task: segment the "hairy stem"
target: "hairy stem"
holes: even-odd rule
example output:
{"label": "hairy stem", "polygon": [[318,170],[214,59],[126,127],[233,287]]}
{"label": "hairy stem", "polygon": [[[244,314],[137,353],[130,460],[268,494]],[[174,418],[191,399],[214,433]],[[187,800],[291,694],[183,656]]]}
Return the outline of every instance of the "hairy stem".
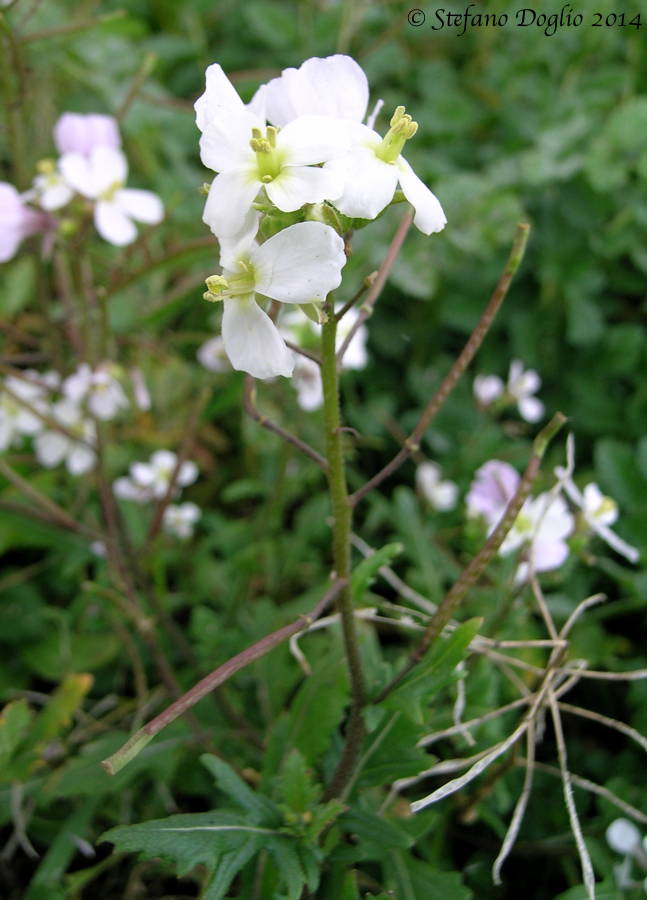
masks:
{"label": "hairy stem", "polygon": [[[333,518],[333,560],[336,577],[348,580],[350,576],[351,562],[350,540],[352,521],[352,512],[348,496],[343,450],[336,351],[336,339],[337,323],[334,312],[334,303],[330,298],[325,305],[326,320],[322,329],[322,361],[321,370],[324,398],[324,415],[328,482]],[[351,684],[351,705],[347,728],[345,746],[337,768],[326,791],[326,798],[338,795],[352,776],[360,753],[364,731],[361,712],[364,701],[364,685],[350,587],[348,582],[338,595],[337,604],[340,614],[344,644]]]}

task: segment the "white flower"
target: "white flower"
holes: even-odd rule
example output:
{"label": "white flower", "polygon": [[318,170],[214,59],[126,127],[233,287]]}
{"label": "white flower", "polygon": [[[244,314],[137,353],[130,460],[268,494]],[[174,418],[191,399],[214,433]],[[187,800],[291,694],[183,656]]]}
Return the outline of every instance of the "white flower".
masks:
{"label": "white flower", "polygon": [[458,486],[453,482],[448,480],[442,481],[440,468],[437,464],[430,462],[425,462],[418,465],[416,471],[416,485],[421,495],[435,508],[440,511],[447,511],[455,508],[458,495]]}
{"label": "white flower", "polygon": [[323,390],[320,367],[317,363],[307,357],[299,355],[295,361],[293,376],[293,382],[297,392],[297,401],[300,407],[307,411],[313,411],[323,406]]}
{"label": "white flower", "polygon": [[563,489],[571,501],[582,511],[583,517],[589,528],[605,541],[611,548],[631,562],[636,563],[640,557],[640,552],[617,535],[609,526],[617,520],[618,514],[617,504],[612,498],[604,496],[596,484],[588,483],[582,493],[572,479],[572,441],[569,440],[569,468],[556,467],[555,472]]}
{"label": "white flower", "polygon": [[191,502],[187,502],[177,505],[169,505],[165,510],[163,516],[163,526],[165,531],[170,534],[181,539],[187,539],[192,537],[195,524],[201,516],[201,511],[197,505]]}
{"label": "white flower", "polygon": [[[217,237],[230,236],[239,232],[258,193],[263,187],[271,203],[283,212],[294,212],[306,204],[336,199],[341,194],[342,184],[338,175],[316,166],[331,159],[349,146],[349,138],[341,120],[330,117],[306,115],[294,120],[280,130],[272,126],[266,127],[264,115],[257,108],[245,106],[219,65],[214,63],[206,71],[206,91],[196,102],[196,123],[202,134],[200,141],[201,158],[204,165],[218,173],[212,184],[202,218]],[[260,97],[256,107],[263,106]]]}
{"label": "white flower", "polygon": [[126,158],[120,150],[103,146],[96,146],[87,157],[79,153],[68,153],[63,155],[59,162],[60,171],[67,184],[83,196],[94,201],[94,221],[98,232],[107,241],[117,246],[127,245],[135,239],[137,234],[133,219],[148,224],[157,224],[163,219],[163,206],[158,196],[149,191],[124,188],[128,170]]}
{"label": "white flower", "polygon": [[517,581],[522,581],[526,577],[531,561],[533,570],[539,572],[552,570],[561,566],[568,556],[569,549],[565,539],[573,531],[574,519],[561,495],[551,491],[526,500],[511,529],[506,536],[499,550],[500,555],[506,555],[523,546],[526,546],[525,560],[520,566],[517,573]]}
{"label": "white flower", "polygon": [[611,823],[606,831],[606,838],[607,842],[611,848],[618,853],[625,855],[630,855],[640,848],[641,838],[640,831],[634,823],[624,818],[618,818]]}
{"label": "white flower", "polygon": [[533,396],[541,385],[541,379],[537,372],[533,370],[524,371],[522,362],[514,359],[511,363],[506,389],[508,393],[516,402],[521,416],[530,423],[534,423],[540,420],[544,414],[544,405],[539,399]]}
{"label": "white flower", "polygon": [[121,143],[117,121],[114,117],[102,114],[85,114],[66,112],[61,115],[55,124],[53,132],[54,140],[59,154],[78,153],[88,156],[95,147],[102,146],[117,149]]}
{"label": "white flower", "polygon": [[35,450],[38,461],[47,468],[55,467],[64,461],[69,472],[75,476],[88,471],[94,466],[96,455],[94,447],[96,436],[94,423],[90,420],[84,419],[80,408],[72,401],[66,398],[53,405],[51,412],[53,418],[79,438],[76,439],[56,430],[45,430],[37,435],[35,441]]}
{"label": "white flower", "polygon": [[479,405],[486,407],[490,405],[503,394],[505,390],[503,380],[496,375],[477,375],[474,380],[473,387],[474,394]]}
{"label": "white flower", "polygon": [[302,115],[322,115],[362,122],[366,114],[369,92],[368,81],[361,67],[349,56],[337,54],[324,58],[314,57],[307,60],[297,69],[289,68],[283,70],[280,77],[275,78],[259,88],[256,98],[262,98],[266,109],[267,121],[280,128]]}
{"label": "white flower", "polygon": [[367,126],[358,123],[348,122],[347,128],[353,139],[353,145],[350,151],[327,162],[323,168],[341,179],[344,185],[343,192],[338,199],[330,198],[342,213],[351,217],[374,219],[392,200],[398,184],[415,211],[414,223],[419,230],[428,235],[443,229],[447,220],[437,198],[418,177],[401,154],[404,143],[416,133],[417,125],[404,111],[404,107],[400,106],[396,110],[390,122],[390,130],[384,138]]}
{"label": "white flower", "polygon": [[74,373],[64,380],[62,388],[63,394],[77,405],[86,399],[88,410],[96,417],[103,420],[110,420],[118,414],[119,410],[128,406],[128,401],[120,384],[110,371],[112,367],[108,364],[99,367],[93,371],[87,363],[82,363]]}
{"label": "white flower", "polygon": [[49,217],[42,213],[28,207],[25,202],[26,197],[22,196],[11,184],[0,182],[0,263],[10,260],[15,254],[22,240],[31,235],[41,231],[45,231],[50,223]]}
{"label": "white flower", "polygon": [[[55,387],[50,376],[54,373],[43,376],[32,370],[26,370],[24,374],[28,380],[8,375],[4,382],[5,390],[0,390],[0,451],[5,450],[23,436],[27,435],[32,436],[43,430],[45,422],[35,413],[47,414],[49,407],[47,396],[47,387]],[[33,412],[21,402],[22,400],[37,412]]]}
{"label": "white flower", "polygon": [[229,371],[231,368],[226,352],[222,336],[215,336],[201,345],[196,354],[198,361],[207,369],[214,372],[222,372]]}
{"label": "white flower", "polygon": [[[153,499],[160,499],[166,495],[172,476],[177,464],[177,455],[169,450],[160,450],[153,453],[148,463],[140,462],[134,462],[129,466],[130,478],[124,476],[117,479],[113,485],[113,491],[117,497],[143,503],[147,502]],[[187,460],[181,464],[175,480],[175,497],[180,493],[180,488],[193,483],[198,476],[198,469],[195,463]]]}
{"label": "white flower", "polygon": [[207,278],[207,299],[224,301],[222,332],[225,349],[233,367],[249,373],[258,378],[270,378],[278,375],[291,376],[294,366],[294,360],[279,331],[269,317],[256,303],[257,294],[286,303],[300,304],[323,301],[328,293],[341,283],[341,270],[346,260],[343,241],[332,228],[317,222],[306,222],[290,226],[271,237],[260,246],[254,243],[252,232],[244,235],[235,247],[221,243],[221,263],[224,275]]}

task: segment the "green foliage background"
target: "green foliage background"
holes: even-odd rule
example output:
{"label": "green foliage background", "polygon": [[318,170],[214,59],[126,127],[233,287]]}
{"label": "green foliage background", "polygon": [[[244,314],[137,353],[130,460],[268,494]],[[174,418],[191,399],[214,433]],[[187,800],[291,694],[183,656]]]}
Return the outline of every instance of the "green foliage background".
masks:
{"label": "green foliage background", "polygon": [[[611,12],[595,0],[577,0],[585,24],[547,36],[536,26],[433,31],[430,5],[425,26],[412,27],[403,3],[132,0],[125,15],[75,32],[60,27],[117,11],[118,2],[35,3],[22,0],[5,17],[14,24],[31,11],[25,32],[62,31],[24,44],[28,81],[24,174],[52,152],[51,127],[62,111],[116,112],[147,53],[155,55],[154,67],[122,122],[132,184],[158,191],[167,209],[166,222],[133,257],[102,245],[93,250],[98,270],[107,271],[110,320],[121,361],[141,365],[154,397],[154,415],[139,415],[109,452],[114,477],[157,447],[178,447],[195,396],[209,390],[194,454],[203,476],[189,495],[206,510],[197,540],[187,549],[168,539],[159,544],[149,566],[156,596],[183,636],[162,635],[185,687],[228,656],[312,606],[327,578],[328,507],[322,479],[313,466],[242,416],[240,376],[208,374],[195,363],[195,349],[218,327],[211,307],[201,301],[202,281],[217,265],[216,247],[201,220],[203,180],[192,108],[208,64],[218,60],[247,100],[260,82],[310,56],[347,51],[360,62],[387,111],[402,102],[421,125],[407,157],[443,202],[449,226],[438,236],[410,235],[370,324],[368,369],[343,376],[346,417],[359,436],[348,443],[354,488],[395,452],[394,426],[406,433],[471,331],[504,263],[517,221],[534,227],[524,265],[472,371],[504,375],[515,356],[540,372],[547,409],[564,411],[576,436],[578,476],[598,482],[621,506],[620,534],[642,549],[647,543],[647,409],[645,287],[647,276],[647,77],[644,64],[647,9],[637,1],[630,13],[643,12],[643,28],[591,26],[594,11]],[[0,818],[10,841],[14,804],[30,812],[28,833],[41,859],[19,852],[0,869],[8,899],[197,896],[194,864],[212,865],[196,842],[180,867],[110,854],[104,843],[95,859],[85,858],[71,834],[93,842],[108,828],[187,813],[203,814],[223,803],[223,771],[201,766],[186,724],[176,724],[112,781],[97,764],[126,738],[135,701],[119,613],[100,590],[102,567],[82,540],[4,512],[0,525],[0,550],[4,555],[0,617],[0,691],[5,702],[23,696],[5,729]],[[335,877],[352,865],[365,873],[360,892],[347,880],[342,897],[452,898],[580,897],[579,868],[557,780],[542,775],[503,888],[493,888],[488,874],[520,787],[521,772],[514,770],[475,803],[476,817],[450,800],[415,819],[379,820],[369,800],[346,827],[357,843],[336,857],[318,896],[336,898]],[[285,778],[303,779],[306,764],[325,772],[348,694],[336,635],[326,641],[308,637],[307,656],[316,674],[306,681],[285,647],[243,672],[223,691],[220,704],[206,700],[195,712],[213,751],[270,793],[280,772],[276,804],[288,803]],[[597,668],[645,667],[645,576],[599,545],[546,580],[550,606],[558,618],[596,589],[610,597],[574,634],[575,652]],[[435,514],[415,498],[409,464],[360,510],[358,530],[374,546],[399,540],[405,549],[395,566],[408,583],[436,601],[478,544],[462,531],[463,513]],[[524,466],[533,430],[513,415],[495,423],[473,405],[470,377],[462,382],[426,436],[423,451],[465,490],[478,466],[493,456]],[[575,719],[568,735],[571,768],[645,809],[644,762],[639,750],[615,734]],[[33,334],[61,361],[55,299],[33,303],[44,266],[25,253],[1,269],[0,315]],[[503,638],[543,635],[526,606],[508,605],[503,587],[510,572],[501,563],[467,605]],[[363,775],[365,788],[420,770],[425,759],[403,719]],[[646,729],[646,687],[602,684],[581,689],[576,701]],[[358,235],[345,276],[345,299],[380,262],[399,218],[397,208]],[[611,806],[580,792],[577,796],[595,864],[615,898],[604,828],[615,815]],[[262,387],[261,407],[317,444],[320,417],[298,410],[291,386],[281,382]],[[468,714],[477,715],[510,698],[483,660],[470,672]],[[33,483],[64,504],[77,486],[58,471],[34,474]],[[230,896],[280,896],[268,873],[258,895],[249,872]],[[129,281],[129,265],[180,249],[168,263]],[[382,660],[373,633],[364,633],[364,651],[378,678]],[[0,140],[5,181],[14,179],[6,131]],[[479,3],[481,11],[513,13],[522,4]],[[43,694],[56,698],[48,723],[38,718]],[[432,712],[435,727],[452,720],[446,703]],[[140,536],[147,524],[136,509],[127,523]],[[563,459],[563,443],[556,442],[544,471]],[[152,687],[156,675],[145,648],[139,648]],[[491,744],[505,734],[495,722],[483,739]],[[276,866],[291,867],[277,838]],[[386,637],[384,657],[399,649],[396,638]],[[545,760],[554,760],[552,737],[546,737]],[[256,811],[259,822],[271,821],[275,811]]]}

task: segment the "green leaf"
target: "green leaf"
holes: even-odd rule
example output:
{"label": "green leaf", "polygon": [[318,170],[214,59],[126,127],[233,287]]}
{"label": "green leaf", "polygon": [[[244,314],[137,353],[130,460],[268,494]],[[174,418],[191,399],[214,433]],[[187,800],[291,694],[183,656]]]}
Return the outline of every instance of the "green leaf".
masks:
{"label": "green leaf", "polygon": [[396,824],[370,811],[355,808],[350,810],[339,818],[338,822],[344,831],[350,834],[354,834],[363,843],[378,851],[377,858],[388,848],[409,848],[414,842],[414,838]]}
{"label": "green leaf", "polygon": [[277,818],[277,811],[273,804],[266,798],[254,792],[227,763],[215,756],[208,754],[203,754],[200,758],[201,762],[215,778],[218,788],[239,806],[251,813],[255,822],[267,824],[267,820],[271,821]]}
{"label": "green leaf", "polygon": [[8,319],[20,311],[32,298],[34,294],[35,279],[34,260],[31,256],[22,256],[3,271],[3,285],[0,294],[0,318]]}
{"label": "green leaf", "polygon": [[474,618],[463,624],[448,636],[436,640],[425,656],[396,688],[391,693],[383,703],[391,708],[394,704],[400,709],[402,704],[410,704],[414,699],[427,701],[454,680],[456,667],[464,657],[468,646],[482,624],[482,619]]}
{"label": "green leaf", "polygon": [[22,699],[7,704],[0,715],[0,768],[5,766],[11,758],[24,736],[27,728],[33,717],[33,713],[29,707],[26,700]]}
{"label": "green leaf", "polygon": [[27,665],[39,675],[49,680],[56,681],[60,680],[70,673],[96,670],[117,656],[121,648],[119,641],[113,634],[76,634],[68,635],[53,629],[45,638],[26,647],[22,652],[22,656]]}
{"label": "green leaf", "polygon": [[416,900],[423,897],[427,900],[470,900],[472,893],[463,883],[460,873],[438,872],[434,866],[413,858],[409,855],[393,849],[388,855],[385,867],[388,884],[399,900]]}
{"label": "green leaf", "polygon": [[314,783],[311,772],[308,768],[304,756],[296,749],[292,749],[285,760],[279,784],[283,803],[293,812],[302,813],[310,809],[316,802],[321,792],[320,787]]}
{"label": "green leaf", "polygon": [[394,558],[403,551],[402,544],[395,542],[383,546],[372,555],[362,560],[352,572],[351,589],[353,605],[357,606],[363,603],[364,596],[377,577],[380,568],[390,565]]}
{"label": "green leaf", "polygon": [[207,900],[219,900],[224,897],[233,879],[248,860],[267,845],[268,839],[278,833],[273,830],[259,827],[249,822],[246,817],[234,813],[220,812],[210,812],[198,814],[182,814],[129,826],[121,826],[108,830],[99,839],[113,843],[117,851],[137,853],[144,858],[151,859],[162,857],[174,864],[180,877],[189,874],[197,865],[203,865],[209,875],[203,896]]}
{"label": "green leaf", "polygon": [[298,692],[290,710],[288,726],[285,730],[284,745],[286,749],[294,747],[300,751],[308,764],[313,765],[329,746],[333,734],[341,722],[348,700],[348,679],[345,661],[338,657],[321,665],[313,674],[307,677]]}

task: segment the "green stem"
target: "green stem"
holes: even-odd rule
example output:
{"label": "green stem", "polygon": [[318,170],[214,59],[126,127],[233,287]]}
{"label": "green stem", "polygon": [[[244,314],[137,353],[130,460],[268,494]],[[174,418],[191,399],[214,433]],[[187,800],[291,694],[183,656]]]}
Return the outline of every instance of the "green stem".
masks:
{"label": "green stem", "polygon": [[[322,329],[322,352],[321,371],[324,399],[324,415],[328,482],[333,518],[333,557],[335,577],[345,579],[350,579],[351,563],[350,540],[352,524],[352,510],[349,502],[344,461],[336,352],[336,336],[337,326],[332,299],[328,298],[324,310],[327,317]],[[340,592],[337,599],[337,605],[340,615],[351,687],[351,706],[347,726],[345,746],[337,768],[326,791],[326,798],[337,796],[353,775],[360,754],[364,732],[362,709],[364,702],[364,684],[350,586],[349,582]]]}

